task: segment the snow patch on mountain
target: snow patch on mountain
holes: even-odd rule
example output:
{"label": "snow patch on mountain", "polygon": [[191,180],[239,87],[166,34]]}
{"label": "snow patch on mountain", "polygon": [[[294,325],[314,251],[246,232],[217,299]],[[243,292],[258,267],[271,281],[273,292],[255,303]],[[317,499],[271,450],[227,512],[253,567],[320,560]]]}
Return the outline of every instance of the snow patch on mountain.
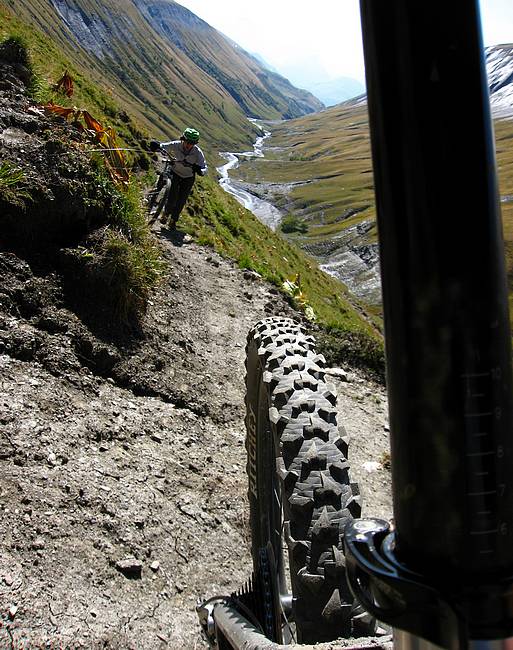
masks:
{"label": "snow patch on mountain", "polygon": [[490,92],[490,100],[493,113],[495,117],[513,117],[513,44],[499,45],[486,48],[485,52],[486,56],[486,63]]}

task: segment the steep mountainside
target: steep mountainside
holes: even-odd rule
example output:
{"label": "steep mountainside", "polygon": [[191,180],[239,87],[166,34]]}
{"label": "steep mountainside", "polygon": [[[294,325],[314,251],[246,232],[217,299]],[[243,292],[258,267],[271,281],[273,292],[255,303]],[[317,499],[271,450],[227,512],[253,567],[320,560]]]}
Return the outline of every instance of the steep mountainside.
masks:
{"label": "steep mountainside", "polygon": [[322,109],[322,103],[306,91],[297,89],[284,78],[262,66],[260,62],[187,9],[173,0],[134,0],[141,13],[146,16],[153,28],[189,57],[196,65],[222,85],[245,111],[249,115],[253,117],[269,116],[291,118]]}
{"label": "steep mountainside", "polygon": [[[7,32],[16,15],[51,38],[63,51],[81,75],[90,77],[111,96],[114,101],[136,117],[151,135],[169,135],[192,123],[204,133],[206,143],[217,149],[232,148],[253,140],[253,127],[245,118],[249,116],[273,119],[300,115],[323,107],[310,93],[295,89],[285,80],[264,70],[257,62],[196,16],[171,0],[77,0],[0,0],[0,27]],[[41,47],[40,57],[55,67],[55,80],[62,74],[62,65],[48,48]]]}

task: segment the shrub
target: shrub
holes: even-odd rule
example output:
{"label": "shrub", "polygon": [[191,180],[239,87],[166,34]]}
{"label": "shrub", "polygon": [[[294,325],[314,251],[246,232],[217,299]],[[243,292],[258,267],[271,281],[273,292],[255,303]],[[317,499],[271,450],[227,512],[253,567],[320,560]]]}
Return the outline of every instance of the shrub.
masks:
{"label": "shrub", "polygon": [[102,245],[101,259],[107,270],[117,303],[115,310],[123,319],[127,319],[144,310],[149,293],[158,283],[164,271],[164,264],[159,250],[150,233],[142,204],[142,194],[136,181],[132,180],[125,191],[119,191],[109,179],[106,187],[110,185],[111,203],[108,219],[110,226]]}
{"label": "shrub", "polygon": [[163,266],[158,249],[148,240],[135,245],[124,235],[111,229],[106,235],[98,261],[102,269],[101,274],[106,282],[110,297],[113,301],[113,311],[121,321],[129,321],[145,310],[149,293],[156,284],[162,275]]}
{"label": "shrub", "polygon": [[303,234],[308,231],[308,226],[305,221],[294,215],[286,215],[281,222],[280,227],[283,233],[289,233],[298,232]]}
{"label": "shrub", "polygon": [[385,375],[385,362],[384,347],[382,341],[372,338],[365,332],[356,330],[350,331],[335,325],[323,327],[316,335],[318,343],[318,351],[324,355],[328,364],[333,365],[348,364],[368,370],[380,381],[384,381]]}

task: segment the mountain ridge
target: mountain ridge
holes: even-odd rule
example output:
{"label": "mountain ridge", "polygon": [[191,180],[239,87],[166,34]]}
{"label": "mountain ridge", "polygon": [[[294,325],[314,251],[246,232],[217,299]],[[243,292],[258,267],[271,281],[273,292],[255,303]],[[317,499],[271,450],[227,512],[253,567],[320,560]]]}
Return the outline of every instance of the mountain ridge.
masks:
{"label": "mountain ridge", "polygon": [[[142,129],[153,136],[167,137],[193,123],[202,133],[204,144],[210,152],[246,146],[254,140],[256,130],[246,118],[279,119],[319,110],[323,105],[310,94],[295,88],[286,80],[267,71],[252,57],[240,48],[235,48],[226,37],[173,0],[76,0],[0,0],[4,16],[0,16],[0,26],[4,28],[17,17],[49,36],[62,50],[83,76],[91,75],[95,81],[113,100],[136,118]],[[46,50],[40,56],[55,68],[55,81],[62,73]],[[208,57],[208,47],[217,53]]]}

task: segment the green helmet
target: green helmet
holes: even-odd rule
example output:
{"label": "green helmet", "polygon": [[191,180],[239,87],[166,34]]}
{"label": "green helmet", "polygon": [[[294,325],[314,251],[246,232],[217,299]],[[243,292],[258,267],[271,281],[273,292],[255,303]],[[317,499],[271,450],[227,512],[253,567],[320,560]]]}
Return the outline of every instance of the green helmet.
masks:
{"label": "green helmet", "polygon": [[200,136],[199,132],[195,129],[191,128],[186,128],[182,134],[182,138],[187,141],[193,143],[197,143],[199,140]]}

